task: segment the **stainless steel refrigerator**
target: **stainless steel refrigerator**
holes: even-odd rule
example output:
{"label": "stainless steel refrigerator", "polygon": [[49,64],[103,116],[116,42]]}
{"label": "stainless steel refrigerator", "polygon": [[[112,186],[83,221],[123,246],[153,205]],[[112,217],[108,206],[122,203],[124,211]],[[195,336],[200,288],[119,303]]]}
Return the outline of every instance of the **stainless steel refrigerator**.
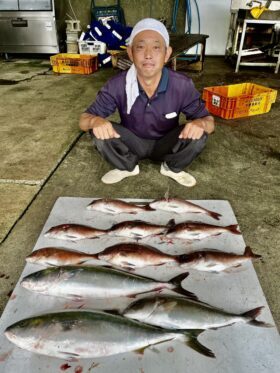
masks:
{"label": "stainless steel refrigerator", "polygon": [[54,6],[54,0],[0,0],[0,52],[5,53],[41,53],[54,54],[59,52],[58,40]]}

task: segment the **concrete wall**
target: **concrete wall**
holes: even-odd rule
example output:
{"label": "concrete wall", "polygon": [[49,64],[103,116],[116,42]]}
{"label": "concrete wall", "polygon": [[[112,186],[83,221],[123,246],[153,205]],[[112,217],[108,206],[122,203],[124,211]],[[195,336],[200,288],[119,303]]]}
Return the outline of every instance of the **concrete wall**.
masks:
{"label": "concrete wall", "polygon": [[[211,55],[224,55],[228,31],[230,16],[230,6],[231,0],[196,0],[200,11],[201,33],[209,35],[206,45],[206,54]],[[146,17],[160,18],[165,17],[168,29],[170,29],[172,24],[172,17],[174,0],[121,0],[121,5],[124,10],[126,23],[132,26],[139,20]],[[71,0],[72,7],[75,13],[77,18],[81,21],[82,29],[85,30],[90,21],[91,15],[91,0]],[[61,39],[65,41],[65,19],[69,19],[66,13],[75,18],[69,4],[69,0],[56,0],[56,16],[60,33]],[[185,19],[186,9],[184,0],[180,0],[177,21],[177,32],[181,33],[185,32]],[[191,1],[193,18],[192,33],[198,33],[196,10],[194,0]],[[95,0],[96,6],[106,6],[116,4],[116,0]]]}
{"label": "concrete wall", "polygon": [[[167,27],[169,28],[172,23],[173,0],[121,0],[121,5],[124,10],[127,25],[133,26],[140,19],[147,17],[159,18],[164,17],[167,21]],[[90,20],[91,0],[71,0],[72,7],[77,17],[81,22],[83,30],[85,29]],[[57,21],[60,32],[65,31],[65,19],[70,19],[66,14],[70,14],[70,16],[74,17],[73,13],[69,4],[69,0],[56,0],[55,3]],[[177,28],[178,32],[184,32],[185,26],[185,2],[180,0],[180,3],[177,20]],[[95,0],[96,6],[101,6],[112,5],[117,2],[114,0]]]}

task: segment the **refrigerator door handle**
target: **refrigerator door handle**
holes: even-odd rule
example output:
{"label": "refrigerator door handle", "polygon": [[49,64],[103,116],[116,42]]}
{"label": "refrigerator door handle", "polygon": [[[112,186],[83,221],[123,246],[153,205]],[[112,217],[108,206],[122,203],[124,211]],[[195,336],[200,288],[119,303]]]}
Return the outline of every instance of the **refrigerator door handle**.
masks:
{"label": "refrigerator door handle", "polygon": [[28,27],[28,21],[21,18],[15,18],[17,19],[12,19],[11,22],[13,27]]}

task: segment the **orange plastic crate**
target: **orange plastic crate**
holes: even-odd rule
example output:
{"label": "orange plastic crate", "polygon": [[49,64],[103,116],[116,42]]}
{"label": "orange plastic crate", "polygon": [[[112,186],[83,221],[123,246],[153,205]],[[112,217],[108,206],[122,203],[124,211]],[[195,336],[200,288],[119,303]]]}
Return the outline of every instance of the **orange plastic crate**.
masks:
{"label": "orange plastic crate", "polygon": [[208,111],[214,115],[226,119],[230,119],[243,117],[266,113],[270,111],[272,103],[276,102],[277,91],[264,86],[251,83],[240,83],[242,84],[237,84],[225,86],[204,87],[202,98],[205,100]]}
{"label": "orange plastic crate", "polygon": [[72,54],[66,53],[62,53],[50,57],[50,61],[54,72],[58,73],[79,74],[90,74],[98,69],[98,63],[97,56],[89,55]]}

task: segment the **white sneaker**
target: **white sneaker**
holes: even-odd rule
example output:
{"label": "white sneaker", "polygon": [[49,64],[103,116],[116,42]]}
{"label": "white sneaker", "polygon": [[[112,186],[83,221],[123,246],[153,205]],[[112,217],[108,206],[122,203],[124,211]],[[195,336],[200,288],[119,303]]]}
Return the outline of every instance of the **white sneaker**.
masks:
{"label": "white sneaker", "polygon": [[134,176],[138,174],[139,174],[140,170],[139,169],[139,165],[136,165],[134,169],[135,170],[130,171],[124,170],[114,169],[106,173],[101,179],[102,182],[106,184],[113,184],[119,182],[125,178],[130,176]]}
{"label": "white sneaker", "polygon": [[187,187],[191,187],[195,185],[196,184],[196,180],[193,176],[186,172],[182,171],[177,173],[170,170],[166,164],[162,162],[161,166],[160,173],[165,176],[167,176],[173,179],[180,184]]}

